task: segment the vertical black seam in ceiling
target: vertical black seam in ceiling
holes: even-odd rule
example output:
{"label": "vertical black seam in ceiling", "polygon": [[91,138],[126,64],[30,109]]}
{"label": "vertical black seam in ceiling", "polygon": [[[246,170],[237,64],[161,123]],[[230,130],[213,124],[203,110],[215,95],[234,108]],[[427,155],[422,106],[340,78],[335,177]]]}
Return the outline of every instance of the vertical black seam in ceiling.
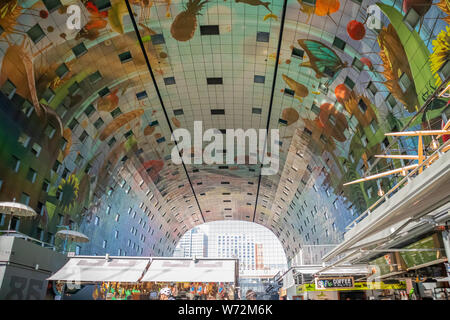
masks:
{"label": "vertical black seam in ceiling", "polygon": [[256,195],[254,213],[252,222],[255,222],[256,212],[259,196],[261,180],[261,172],[263,167],[264,159],[266,151],[266,144],[268,136],[269,129],[272,109],[276,84],[278,67],[278,62],[280,58],[281,47],[282,43],[282,39],[285,21],[286,12],[287,8],[287,0],[284,0],[280,25],[280,29],[278,43],[277,52],[275,61],[274,74],[271,93],[268,112],[266,128],[266,134],[262,159],[261,160],[260,170]]}
{"label": "vertical black seam in ceiling", "polygon": [[[159,100],[172,136],[173,136],[173,129],[170,123],[170,121],[161,95],[152,69],[142,39],[134,17],[133,12],[130,5],[129,0],[125,0],[127,6],[128,12],[132,22],[134,30],[138,39],[140,46],[146,62],[147,67],[151,76]],[[206,222],[197,197],[192,183],[186,167],[182,157],[176,141],[174,139],[175,146],[176,146],[181,159],[182,163],[184,169],[189,183],[202,218],[204,223]]]}

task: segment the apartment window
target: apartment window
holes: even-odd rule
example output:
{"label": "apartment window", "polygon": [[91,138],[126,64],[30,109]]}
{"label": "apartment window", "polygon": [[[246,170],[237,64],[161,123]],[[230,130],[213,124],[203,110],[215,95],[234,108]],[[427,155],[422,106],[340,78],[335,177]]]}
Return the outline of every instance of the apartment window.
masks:
{"label": "apartment window", "polygon": [[71,131],[75,131],[74,130],[78,125],[78,121],[75,119],[73,119],[69,124],[69,126],[68,126]]}
{"label": "apartment window", "polygon": [[103,127],[104,122],[102,118],[99,117],[94,123],[94,127],[97,129],[99,129],[102,125]]}
{"label": "apartment window", "polygon": [[355,85],[354,81],[350,78],[347,76],[344,81],[344,83],[348,88],[353,89]]}
{"label": "apartment window", "polygon": [[82,248],[78,245],[76,245],[75,251],[75,255],[80,255],[81,249]]}
{"label": "apartment window", "polygon": [[397,103],[397,102],[393,95],[391,94],[389,94],[386,99],[387,104],[389,105],[391,109],[395,107]]}
{"label": "apartment window", "polygon": [[420,20],[420,16],[417,12],[416,10],[415,10],[411,7],[406,14],[403,19],[404,23],[412,30],[415,29],[415,28]]}
{"label": "apartment window", "polygon": [[333,201],[333,206],[336,208],[334,209],[338,209],[337,200],[337,199]]}
{"label": "apartment window", "polygon": [[360,99],[358,103],[358,106],[361,113],[365,114],[365,113],[367,110],[367,106],[363,100],[364,99]]}
{"label": "apartment window", "polygon": [[164,81],[164,83],[167,87],[167,85],[171,85],[176,84],[176,81],[174,77],[167,77],[163,79]]}
{"label": "apartment window", "polygon": [[55,71],[56,75],[61,79],[66,75],[68,74],[70,70],[69,69],[65,63],[62,63]]}
{"label": "apartment window", "polygon": [[355,56],[352,62],[352,67],[359,72],[361,72],[364,68],[364,64],[356,57]]}
{"label": "apartment window", "polygon": [[400,77],[398,81],[398,83],[404,93],[406,91],[411,87],[411,81],[406,73],[403,73]]}
{"label": "apartment window", "polygon": [[370,127],[373,134],[375,134],[377,131],[379,127],[378,126],[378,125],[375,120],[372,120],[370,124]]}
{"label": "apartment window", "polygon": [[33,42],[35,44],[37,43],[45,37],[45,34],[39,24],[37,24],[32,27],[26,32],[27,34]]}
{"label": "apartment window", "polygon": [[268,32],[257,32],[257,37],[256,41],[259,42],[269,42],[270,37],[270,33]]}
{"label": "apartment window", "polygon": [[363,147],[367,147],[368,141],[366,136],[364,135],[362,135],[361,140]]}
{"label": "apartment window", "polygon": [[292,50],[292,57],[299,58],[299,59],[303,59],[304,53],[304,51],[300,49],[294,47]]}
{"label": "apartment window", "polygon": [[336,228],[336,227],[335,223],[332,223],[333,232],[334,231],[338,230]]}
{"label": "apartment window", "polygon": [[337,48],[341,50],[345,50],[344,49],[346,45],[346,42],[338,37],[335,37],[332,45]]}
{"label": "apartment window", "polygon": [[0,213],[0,226],[4,225],[5,219],[5,217],[6,215],[2,213]]}
{"label": "apartment window", "polygon": [[106,248],[107,246],[107,240],[103,240],[102,247],[102,248]]}
{"label": "apartment window", "polygon": [[116,214],[115,219],[116,222],[118,222],[120,218],[120,214]]}
{"label": "apartment window", "polygon": [[16,173],[18,172],[20,168],[21,160],[15,156],[12,156],[12,168]]}
{"label": "apartment window", "polygon": [[371,95],[375,95],[377,92],[378,91],[376,85],[371,81],[370,81],[367,87],[367,89],[373,94]]}
{"label": "apartment window", "polygon": [[163,34],[156,34],[151,36],[151,41],[153,45],[165,44],[165,40]]}
{"label": "apartment window", "polygon": [[122,114],[122,113],[119,107],[115,109],[111,112],[111,116],[114,118],[115,118],[120,115]]}
{"label": "apartment window", "polygon": [[87,49],[82,41],[81,43],[72,48],[72,50],[74,54],[77,58],[80,57],[86,53],[87,53]]}
{"label": "apartment window", "polygon": [[50,13],[54,12],[55,11],[61,7],[61,3],[60,0],[42,0],[45,6],[49,12]]}
{"label": "apartment window", "polygon": [[90,84],[94,84],[102,79],[102,76],[100,72],[98,71],[95,72],[89,75],[89,77],[88,77],[90,82],[92,83]]}
{"label": "apartment window", "polygon": [[37,173],[34,169],[30,168],[27,174],[27,180],[31,182],[32,183],[34,183],[36,179],[37,175]]}
{"label": "apartment window", "polygon": [[105,87],[98,92],[99,96],[103,97],[109,94],[110,92],[109,88],[107,87]]}
{"label": "apartment window", "polygon": [[118,239],[119,231],[117,230],[115,230],[114,234],[114,238],[117,239]]}
{"label": "apartment window", "polygon": [[24,193],[22,193],[20,197],[20,201],[19,202],[23,204],[28,205],[30,200],[30,196],[28,194]]}
{"label": "apartment window", "polygon": [[99,224],[100,218],[97,216],[95,216],[94,223],[95,226],[98,226]]}
{"label": "apartment window", "polygon": [[116,143],[116,140],[113,136],[108,142],[108,146],[111,147]]}
{"label": "apartment window", "polygon": [[72,96],[75,95],[79,92],[81,88],[78,82],[75,81],[68,89],[69,96],[70,95]]}
{"label": "apartment window", "polygon": [[254,78],[254,82],[257,83],[264,83],[265,81],[265,76],[257,75],[255,75]]}

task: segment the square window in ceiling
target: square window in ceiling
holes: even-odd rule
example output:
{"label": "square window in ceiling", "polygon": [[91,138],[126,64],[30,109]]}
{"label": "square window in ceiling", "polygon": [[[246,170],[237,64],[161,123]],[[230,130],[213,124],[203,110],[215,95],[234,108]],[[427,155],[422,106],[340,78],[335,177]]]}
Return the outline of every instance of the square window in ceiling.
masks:
{"label": "square window in ceiling", "polygon": [[333,47],[335,47],[341,50],[345,50],[344,49],[346,45],[346,42],[338,37],[336,36],[333,41]]}
{"label": "square window in ceiling", "polygon": [[126,51],[128,52],[124,52],[118,55],[119,58],[122,64],[128,62],[132,60],[132,57],[130,51]]}
{"label": "square window in ceiling", "polygon": [[27,33],[30,38],[35,44],[45,37],[45,34],[39,24],[36,24],[27,31]]}
{"label": "square window in ceiling", "polygon": [[125,139],[127,139],[133,135],[133,131],[131,130],[130,130],[124,134]]}
{"label": "square window in ceiling", "polygon": [[111,112],[111,116],[114,118],[115,118],[120,115],[122,114],[122,112],[119,107],[115,109]]}
{"label": "square window in ceiling", "polygon": [[106,87],[102,89],[97,93],[102,97],[103,97],[109,94],[110,92],[109,88],[107,87]]}
{"label": "square window in ceiling", "polygon": [[166,77],[168,78],[164,78],[164,81],[165,85],[171,85],[176,84],[175,78],[173,77]]}
{"label": "square window in ceiling", "polygon": [[102,76],[100,72],[98,71],[95,72],[89,75],[89,81],[93,84],[97,82],[102,79]]}
{"label": "square window in ceiling", "polygon": [[295,95],[295,91],[291,89],[287,88],[284,89],[284,94],[289,96],[294,97]]}
{"label": "square window in ceiling", "polygon": [[155,45],[164,44],[165,42],[165,40],[163,34],[155,34],[157,35],[152,35],[151,38],[152,44]]}
{"label": "square window in ceiling", "polygon": [[153,121],[148,124],[151,126],[151,127],[159,125],[158,121],[156,120]]}
{"label": "square window in ceiling", "polygon": [[344,84],[351,89],[353,89],[355,85],[355,84],[352,79],[347,76],[344,81]]}
{"label": "square window in ceiling", "polygon": [[254,78],[254,82],[257,83],[264,83],[265,81],[265,76],[255,75]]}
{"label": "square window in ceiling", "polygon": [[355,56],[352,62],[352,67],[356,70],[360,72],[364,69],[364,64],[356,57]]}
{"label": "square window in ceiling", "polygon": [[92,114],[95,110],[94,106],[91,103],[84,111],[84,112],[88,117],[92,115]]}
{"label": "square window in ceiling", "polygon": [[304,129],[304,133],[308,135],[309,136],[313,135],[312,134],[312,131],[308,129],[305,127]]}
{"label": "square window in ceiling", "polygon": [[261,114],[262,110],[261,108],[252,108],[252,113],[255,114]]}
{"label": "square window in ceiling", "polygon": [[43,2],[45,6],[49,13],[51,13],[60,8],[62,5],[60,1],[61,0],[43,0]]}
{"label": "square window in ceiling", "polygon": [[287,120],[286,120],[279,118],[279,123],[283,125],[287,125]]}
{"label": "square window in ceiling", "polygon": [[403,92],[407,91],[410,87],[411,85],[411,81],[406,73],[403,73],[400,77],[398,82]]}
{"label": "square window in ceiling", "polygon": [[95,0],[93,1],[95,5],[98,9],[99,12],[101,12],[109,10],[111,8],[111,4],[109,0]]}
{"label": "square window in ceiling", "polygon": [[166,141],[165,138],[166,137],[162,137],[160,139],[159,137],[156,141],[158,142],[156,143],[162,143]]}
{"label": "square window in ceiling", "polygon": [[69,94],[73,96],[73,95],[77,94],[80,90],[81,88],[78,82],[75,81],[68,89]]}
{"label": "square window in ceiling", "polygon": [[219,30],[219,26],[217,25],[203,25],[205,26],[200,26],[200,31],[201,35],[218,35],[220,34]]}
{"label": "square window in ceiling", "polygon": [[65,63],[62,63],[55,71],[56,75],[61,79],[69,72],[69,69]]}
{"label": "square window in ceiling", "polygon": [[88,136],[88,134],[84,129],[81,135],[80,134],[79,140],[83,143],[85,142]]}
{"label": "square window in ceiling", "polygon": [[292,50],[292,57],[299,58],[299,59],[303,59],[304,53],[304,51],[298,48],[295,48],[295,46]]}
{"label": "square window in ceiling", "polygon": [[207,78],[207,84],[210,85],[219,85],[223,84],[223,79],[218,77],[213,77],[211,78]]}
{"label": "square window in ceiling", "polygon": [[183,109],[175,109],[177,110],[173,110],[173,112],[175,116],[181,115],[185,114],[184,113]]}
{"label": "square window in ceiling", "polygon": [[257,37],[256,41],[259,42],[269,42],[270,37],[270,33],[268,32],[257,32]]}
{"label": "square window in ceiling", "polygon": [[72,48],[72,50],[74,54],[77,58],[80,57],[86,53],[87,53],[87,49],[83,42],[81,42],[81,43]]}
{"label": "square window in ceiling", "polygon": [[406,14],[403,19],[404,23],[412,30],[416,27],[420,19],[420,15],[418,14],[416,10],[415,10],[411,7]]}
{"label": "square window in ceiling", "polygon": [[144,91],[138,92],[136,95],[137,99],[140,100],[147,98],[148,96],[145,90]]}
{"label": "square window in ceiling", "polygon": [[47,88],[44,93],[43,92],[42,98],[48,102],[49,104],[55,96],[55,95],[54,91],[50,88]]}
{"label": "square window in ceiling", "polygon": [[94,123],[94,127],[97,129],[99,129],[104,123],[103,119],[99,117]]}
{"label": "square window in ceiling", "polygon": [[211,109],[211,115],[223,115],[225,114],[225,110],[223,109]]}

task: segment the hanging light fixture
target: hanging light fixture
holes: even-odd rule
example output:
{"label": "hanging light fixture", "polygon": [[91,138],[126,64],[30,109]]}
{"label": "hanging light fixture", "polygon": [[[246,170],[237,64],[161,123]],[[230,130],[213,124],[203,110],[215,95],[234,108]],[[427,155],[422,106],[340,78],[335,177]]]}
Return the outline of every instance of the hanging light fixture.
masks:
{"label": "hanging light fixture", "polygon": [[379,198],[380,197],[384,196],[385,193],[381,186],[381,184],[379,180],[377,180],[378,190],[377,195],[378,193]]}
{"label": "hanging light fixture", "polygon": [[432,141],[430,145],[430,146],[432,150],[436,150],[438,149],[440,145],[438,139],[437,141],[433,135],[432,140]]}

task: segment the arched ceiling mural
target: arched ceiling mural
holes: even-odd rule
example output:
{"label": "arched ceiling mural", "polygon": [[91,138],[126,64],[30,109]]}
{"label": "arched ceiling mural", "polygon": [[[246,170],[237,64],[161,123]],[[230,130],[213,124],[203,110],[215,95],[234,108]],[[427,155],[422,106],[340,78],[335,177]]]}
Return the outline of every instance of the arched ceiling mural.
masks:
{"label": "arched ceiling mural", "polygon": [[[392,142],[383,133],[408,127],[439,126],[447,101],[436,99],[423,116],[415,116],[429,96],[448,79],[450,30],[449,23],[450,5],[448,1],[296,0],[227,0],[97,0],[3,0],[0,5],[0,85],[1,89],[0,146],[0,200],[27,202],[41,214],[38,219],[22,223],[21,230],[51,240],[57,225],[70,224],[90,234],[92,242],[82,247],[89,254],[102,252],[102,241],[110,238],[108,252],[119,250],[128,254],[171,254],[178,239],[193,226],[206,222],[227,219],[252,221],[266,226],[278,236],[289,258],[304,244],[327,244],[340,242],[346,225],[376,200],[378,187],[374,182],[342,188],[342,183],[360,177],[370,168],[371,172],[394,166],[395,162],[375,161],[373,154],[382,152]],[[172,147],[171,132],[179,127],[194,131],[194,120],[202,121],[203,129],[279,129],[279,169],[276,175],[261,175],[260,164],[222,165],[191,164],[175,165],[170,159]],[[390,147],[407,152],[413,141],[403,138]],[[80,14],[80,30],[73,29],[78,7]],[[395,183],[394,179],[381,182],[384,189]],[[119,236],[114,239],[112,230],[119,230]]]}

